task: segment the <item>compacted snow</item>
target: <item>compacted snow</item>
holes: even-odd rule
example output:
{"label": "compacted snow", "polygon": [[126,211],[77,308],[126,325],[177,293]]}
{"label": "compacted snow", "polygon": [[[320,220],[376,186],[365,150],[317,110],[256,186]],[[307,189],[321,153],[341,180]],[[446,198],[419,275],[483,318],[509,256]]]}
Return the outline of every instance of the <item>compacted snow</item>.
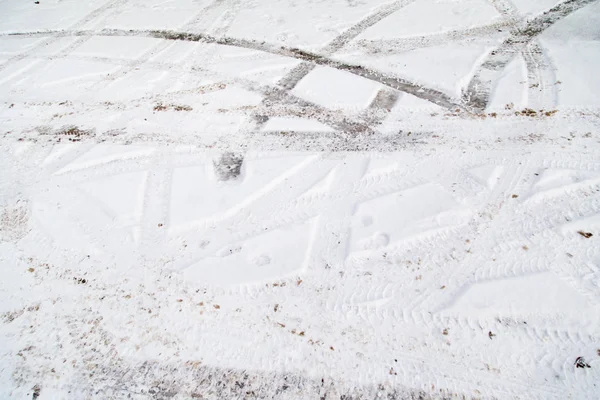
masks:
{"label": "compacted snow", "polygon": [[405,0],[391,1],[313,0],[101,0],[0,0],[0,398],[31,399],[409,399],[413,398],[552,399],[596,399],[600,391],[600,0]]}

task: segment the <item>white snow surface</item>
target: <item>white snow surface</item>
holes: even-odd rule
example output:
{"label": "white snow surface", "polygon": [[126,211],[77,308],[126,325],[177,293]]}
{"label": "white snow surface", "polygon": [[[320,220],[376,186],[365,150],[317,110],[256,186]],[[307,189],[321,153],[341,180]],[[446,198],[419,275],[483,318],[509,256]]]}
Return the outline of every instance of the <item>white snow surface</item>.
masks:
{"label": "white snow surface", "polygon": [[600,2],[591,0],[316,0],[300,2],[293,0],[80,0],[0,0],[0,399],[10,399],[598,399],[600,383]]}

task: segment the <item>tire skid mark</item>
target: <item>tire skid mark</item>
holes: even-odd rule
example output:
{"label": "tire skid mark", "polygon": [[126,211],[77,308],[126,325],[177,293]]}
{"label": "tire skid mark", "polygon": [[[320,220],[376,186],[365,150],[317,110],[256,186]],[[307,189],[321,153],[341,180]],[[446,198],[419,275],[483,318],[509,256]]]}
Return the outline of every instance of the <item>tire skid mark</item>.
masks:
{"label": "tire skid mark", "polygon": [[[476,257],[467,263],[462,263],[461,267],[464,267],[465,272],[457,273],[449,279],[444,280],[446,288],[440,298],[434,300],[430,299],[421,303],[420,308],[428,309],[438,312],[442,311],[453,304],[458,297],[465,292],[466,289],[475,284],[488,281],[529,275],[549,271],[548,265],[553,259],[550,257],[530,257],[526,260],[513,262],[503,262],[493,261],[486,257]],[[518,252],[514,251],[506,254],[515,254]]]}
{"label": "tire skid mark", "polygon": [[[490,263],[489,259],[481,258],[476,264],[486,266],[476,270],[472,278],[470,273],[464,274],[464,278],[454,278],[453,284],[459,284],[464,281],[472,283],[485,280],[509,277],[541,271],[553,271],[581,294],[596,303],[600,293],[598,285],[594,283],[599,278],[597,270],[591,268],[589,263],[580,257],[570,259],[565,256],[569,246],[564,237],[555,231],[555,227],[573,220],[574,213],[571,209],[562,206],[546,210],[544,214],[533,220],[511,224],[496,235],[495,239],[505,245],[498,245],[492,249],[493,253],[504,256],[509,256],[513,254],[512,259],[520,259],[524,256],[522,250],[515,250],[511,244],[518,247],[525,243],[531,246],[541,245],[551,248],[556,249],[554,253],[530,258],[526,261]],[[600,208],[598,201],[593,199],[587,199],[584,205],[580,203],[575,215],[580,218],[597,215]],[[556,258],[562,259],[561,263],[556,263]],[[569,250],[576,254],[575,250]]]}
{"label": "tire skid mark", "polygon": [[[531,341],[538,342],[547,342],[548,336],[551,335],[557,339],[552,343],[561,345],[568,344],[574,346],[583,346],[592,344],[598,341],[598,335],[599,333],[593,323],[588,323],[582,326],[586,329],[594,331],[594,333],[582,334],[561,328],[556,328],[556,319],[549,316],[529,315],[526,321],[502,314],[498,314],[493,316],[479,316],[475,317],[465,316],[455,316],[444,313],[431,313],[421,312],[421,316],[422,320],[430,319],[439,326],[450,325],[454,324],[457,326],[468,327],[472,330],[467,329],[466,334],[471,334],[474,339],[480,334],[484,334],[485,340],[489,339],[486,334],[491,327],[497,330],[510,330],[525,334],[523,335],[514,335],[514,338],[523,342]],[[476,324],[474,327],[474,320],[476,320]],[[483,332],[474,332],[480,330]]]}
{"label": "tire skid mark", "polygon": [[555,23],[596,0],[566,0],[512,30],[508,38],[499,46],[488,55],[486,60],[479,66],[463,93],[463,101],[470,107],[475,109],[484,110],[488,104],[493,84],[498,78],[504,68],[538,36]]}
{"label": "tire skid mark", "polygon": [[[433,312],[428,303],[421,303],[421,309],[410,312],[397,309],[398,300],[404,299],[412,286],[381,281],[374,277],[372,283],[359,286],[355,292],[344,292],[343,285],[353,280],[342,281],[338,288],[332,287],[331,296],[326,297],[326,307],[335,311],[336,315],[355,326],[357,320],[366,322],[367,330],[383,325],[388,326],[413,324],[423,330],[440,333],[442,329],[450,327],[451,332],[461,332],[462,340],[472,339],[474,343],[491,340],[486,337],[488,329],[498,334],[497,340],[508,337],[513,341],[523,343],[524,350],[517,355],[496,353],[497,364],[508,363],[519,366],[536,365],[540,351],[552,346],[560,349],[558,359],[564,354],[597,344],[597,328],[587,326],[588,333],[575,327],[567,329],[557,329],[552,325],[557,318],[538,316],[527,317],[527,324],[501,314],[482,317],[456,317]],[[500,393],[521,394],[525,388],[542,397],[547,398],[567,391],[568,387],[556,386],[553,382],[542,388],[531,385],[530,377],[515,378],[505,374],[499,379],[491,372],[473,367],[470,361],[474,357],[468,356],[460,361],[441,356],[435,357],[435,348],[431,348],[416,356],[410,352],[395,354],[401,361],[397,372],[402,383],[412,382],[415,368],[426,372],[423,379],[437,379],[440,369],[451,371],[449,376],[440,378],[436,383],[466,390],[484,387],[489,395]],[[342,184],[340,190],[333,190],[335,196],[342,197],[349,190],[361,189],[356,195],[367,197],[379,192],[391,189],[397,184],[430,183],[434,177],[418,172],[422,169],[418,163],[407,168],[369,174],[359,180],[354,179]],[[518,167],[519,159],[512,162],[500,163],[506,170],[496,189],[484,193],[485,198],[492,202],[506,201],[505,197],[523,184],[524,175],[531,175],[536,169],[530,162]],[[275,199],[289,192],[285,185],[280,185],[281,194],[275,193],[270,203],[263,203],[262,211],[235,219],[240,225],[230,225],[244,230],[255,226],[257,233],[265,226],[261,224],[264,214],[279,207]],[[159,171],[170,170],[172,163],[184,165],[193,161],[198,153],[180,157],[177,151],[169,150],[147,163]],[[540,268],[553,255],[544,255],[515,266],[504,265],[491,271],[491,275],[513,274],[523,270]],[[150,210],[168,210],[168,205],[162,207],[157,199],[158,207],[148,207],[148,229],[158,230],[152,223],[160,221],[168,224],[168,217],[162,218],[161,213]],[[287,200],[289,204],[298,198],[298,192],[307,193],[304,189],[311,187],[310,179],[306,178],[304,186],[298,188]],[[307,196],[309,204],[314,204],[314,199],[323,198],[327,208],[336,203],[335,199],[319,195]],[[329,170],[309,159],[305,165],[325,175]],[[504,206],[505,214],[514,214],[514,209],[521,206],[520,200],[510,200],[512,205]],[[161,187],[160,182],[170,181],[168,172],[155,182],[154,187]],[[338,158],[327,161],[328,165],[342,165]],[[589,276],[588,272],[581,270],[577,272],[577,279],[581,276]],[[481,158],[488,163],[495,163],[482,152]],[[440,165],[437,176],[448,177]],[[153,196],[161,190],[148,190],[146,195]],[[593,163],[583,161],[582,166],[595,168]],[[310,171],[300,170],[299,176],[310,175]],[[479,163],[475,156],[467,168]],[[494,351],[487,358],[482,361],[494,360]],[[559,166],[566,162],[561,159],[553,161]],[[427,158],[423,163],[435,163],[435,159]],[[347,275],[361,270],[353,269],[346,271]],[[257,360],[269,367],[268,360]],[[484,278],[487,273],[477,271]],[[317,214],[322,211],[317,204]],[[66,177],[71,173],[65,172],[62,176]],[[88,172],[97,167],[88,167]],[[229,228],[220,226],[225,232]],[[167,194],[170,189],[163,189]]]}

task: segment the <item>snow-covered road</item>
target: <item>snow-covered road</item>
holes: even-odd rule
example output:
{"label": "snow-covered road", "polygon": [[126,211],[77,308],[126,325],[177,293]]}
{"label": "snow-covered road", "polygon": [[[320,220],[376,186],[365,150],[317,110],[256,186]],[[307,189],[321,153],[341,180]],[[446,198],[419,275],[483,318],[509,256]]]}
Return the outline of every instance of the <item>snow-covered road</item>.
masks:
{"label": "snow-covered road", "polygon": [[255,399],[369,399],[452,398],[595,399],[600,389],[600,73],[600,0],[401,0],[397,1],[81,0],[0,1],[0,398],[33,399]]}

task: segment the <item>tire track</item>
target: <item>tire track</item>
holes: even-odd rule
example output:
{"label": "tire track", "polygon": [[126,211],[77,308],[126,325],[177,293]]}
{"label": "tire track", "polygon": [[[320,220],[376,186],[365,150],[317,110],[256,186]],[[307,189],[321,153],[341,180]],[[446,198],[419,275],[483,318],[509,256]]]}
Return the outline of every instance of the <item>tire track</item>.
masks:
{"label": "tire track", "polygon": [[400,1],[396,1],[382,7],[382,9],[362,20],[331,41],[322,51],[324,55],[330,55],[342,49],[343,47],[368,29],[387,17],[414,2],[416,0],[402,0]]}
{"label": "tire track", "polygon": [[[519,165],[514,165],[510,168],[506,165],[502,181],[486,196],[483,208],[479,210],[469,223],[469,230],[468,237],[474,238],[471,245],[473,252],[478,251],[479,243],[488,241],[488,236],[493,235],[496,226],[501,226],[502,214],[510,214],[512,211],[510,206],[501,207],[504,202],[503,198],[521,181],[527,162]],[[461,257],[453,258],[457,266],[449,271],[446,267],[441,274],[432,277],[426,282],[430,282],[428,285],[431,289],[417,296],[405,307],[410,310],[422,305],[426,302],[430,303],[435,301],[435,295],[442,296],[438,289],[440,282],[448,282],[453,280],[456,275],[464,276],[466,271],[470,271],[478,266],[478,257],[474,257],[471,253],[460,253]]]}
{"label": "tire track", "polygon": [[[310,218],[331,214],[332,204],[339,204],[341,200],[357,197],[347,203],[353,206],[356,202],[381,195],[382,189],[386,192],[412,188],[415,184],[413,178],[407,176],[403,179],[396,179],[380,187],[370,185],[365,187],[363,180],[347,182],[340,187],[324,195],[311,196],[305,199],[297,195],[293,196],[289,189],[282,187],[273,189],[263,201],[260,208],[255,208],[249,213],[237,213],[219,219],[219,232],[223,232],[227,237],[227,232],[236,232],[231,241],[236,243],[264,233],[266,227],[270,231],[290,224],[307,222]],[[324,254],[328,257],[326,263],[340,265],[344,260],[344,256],[328,253],[340,247],[337,243],[341,241],[344,246],[349,242],[341,231],[330,241],[332,226],[337,225],[341,222],[347,222],[346,218],[340,216],[327,221],[328,230],[320,235],[324,238],[319,242],[328,243]],[[312,178],[306,169],[295,180],[295,191],[301,190],[301,194],[309,189],[316,178],[321,179],[330,172],[332,167],[332,160],[322,160],[310,167],[317,176]],[[185,268],[202,258],[197,257],[181,266],[181,262],[177,263],[176,269]],[[220,245],[216,245],[215,249],[207,247],[206,252],[216,251]],[[210,235],[217,235],[216,231],[212,230]],[[364,191],[357,193],[360,186]],[[316,257],[311,257],[313,263]]]}
{"label": "tire track", "polygon": [[[339,268],[343,266],[350,240],[350,220],[354,211],[355,203],[351,201],[345,202],[325,202],[323,208],[319,213],[318,224],[311,240],[314,244],[309,255],[311,270],[318,271],[327,268]],[[351,163],[344,165],[337,165],[332,172],[335,178],[331,185],[330,190],[334,192],[339,192],[351,186],[364,175],[369,162],[368,158],[360,158]],[[337,206],[332,207],[333,203]]]}
{"label": "tire track", "polygon": [[[101,31],[56,31],[24,33],[14,33],[9,35],[29,36],[48,35],[52,34],[57,37],[76,36],[126,36],[149,37],[171,40],[189,41],[238,47],[270,53],[276,55],[293,58],[315,65],[327,66],[338,70],[347,72],[381,84],[395,90],[408,93],[448,109],[466,112],[467,108],[459,100],[439,91],[397,76],[380,72],[358,65],[345,63],[320,55],[294,48],[290,48],[251,40],[231,38],[217,38],[209,35],[181,32],[159,31],[111,30]],[[292,87],[295,83],[292,81],[285,83],[285,87]]]}
{"label": "tire track", "polygon": [[[377,12],[365,18],[335,38],[320,51],[325,56],[330,56],[341,49],[347,44],[369,28],[404,7],[416,0],[400,0],[384,6]],[[285,75],[278,83],[285,91],[290,91],[305,77],[315,68],[315,65],[308,62],[302,62]],[[260,130],[267,120],[258,114],[254,114],[251,123],[252,129]],[[275,99],[267,97],[263,101],[265,102],[272,101]]]}
{"label": "tire track", "polygon": [[[475,317],[465,316],[455,316],[444,313],[425,311],[409,311],[403,310],[400,314],[394,310],[387,310],[387,315],[400,321],[417,325],[422,323],[430,327],[439,326],[437,327],[454,325],[464,329],[464,334],[473,339],[480,338],[480,334],[486,336],[489,329],[493,328],[513,331],[514,338],[524,343],[538,342],[543,343],[549,342],[558,346],[567,344],[578,347],[582,347],[597,343],[600,339],[597,331],[593,334],[580,334],[556,327],[556,318],[539,315],[530,316],[528,322],[524,323],[502,314],[491,316],[479,316]],[[584,326],[591,329],[596,328],[590,323]]]}
{"label": "tire track", "polygon": [[262,111],[264,122],[270,117],[275,116],[292,116],[316,120],[333,128],[345,134],[354,135],[361,133],[372,134],[373,132],[364,118],[357,118],[347,117],[339,111],[327,109],[327,108],[302,99],[284,90],[277,87],[268,87],[256,85],[252,90],[262,93],[267,98],[276,98],[278,102],[283,103],[283,108],[275,107],[268,101],[263,101],[261,105],[257,108]]}
{"label": "tire track", "polygon": [[[536,329],[525,324],[521,327],[517,321],[508,321],[509,325],[498,324],[498,320],[503,321],[508,320],[503,316],[496,316],[483,318],[442,316],[428,312],[411,312],[403,311],[399,312],[391,308],[382,308],[374,315],[376,307],[344,306],[337,314],[346,320],[348,324],[356,326],[358,322],[369,327],[375,332],[382,326],[402,326],[413,325],[421,329],[425,328],[425,332],[441,332],[443,328],[450,327],[460,331],[462,338],[476,343],[489,340],[487,336],[490,328],[504,326],[500,329],[495,329],[495,332],[506,332],[512,339],[524,344],[523,348],[528,349],[535,345],[550,343],[562,349],[567,344],[575,348],[596,343],[597,338],[590,335],[584,336],[577,334],[572,334],[552,327],[553,319],[544,320],[540,318]],[[504,394],[509,388],[521,394],[525,388],[535,390],[536,394],[548,398],[563,390],[560,386],[547,384],[542,387],[533,387],[530,380],[510,377],[503,377],[502,382],[508,385],[503,387]],[[473,379],[477,380],[479,385],[484,386],[486,395],[491,395],[497,387],[490,375],[474,369],[469,369],[470,374],[463,376],[452,374],[450,378],[457,387],[462,387]],[[446,360],[433,348],[424,350],[431,355],[419,355],[418,359],[428,360],[432,357],[437,360],[443,369],[455,371],[465,368],[465,364],[454,359]],[[535,366],[536,353],[526,351],[520,355],[523,359]],[[418,358],[410,354],[400,354],[399,359],[405,359]],[[476,359],[481,362],[481,355]],[[433,371],[433,376],[438,375]],[[423,366],[428,365],[424,361]]]}
{"label": "tire track", "polygon": [[[338,315],[342,316],[348,323],[353,324],[358,320],[376,330],[382,325],[391,325],[402,326],[413,325],[422,328],[429,332],[440,332],[446,328],[459,335],[461,341],[470,342],[478,344],[489,341],[488,332],[492,331],[497,335],[510,338],[511,342],[520,344],[521,351],[519,355],[519,364],[527,363],[537,365],[539,350],[561,348],[563,353],[578,351],[583,348],[597,345],[600,340],[596,327],[589,323],[573,329],[565,329],[556,327],[556,320],[554,316],[529,315],[517,319],[510,315],[500,314],[481,316],[458,316],[449,314],[426,311],[415,311],[401,310],[385,305],[383,307],[345,304],[335,306]],[[526,383],[513,378],[508,381],[515,385],[521,385]],[[504,354],[500,361],[510,362],[510,355]],[[558,386],[550,385],[549,388],[559,389]],[[335,305],[329,303],[328,308]],[[430,351],[435,352],[435,348]]]}
{"label": "tire track", "polygon": [[[446,289],[443,297],[447,300],[437,300],[429,299],[426,305],[424,301],[419,306],[429,306],[436,310],[440,310],[452,302],[454,297],[467,285],[492,279],[507,278],[545,271],[553,271],[564,279],[568,276],[573,279],[566,279],[569,285],[586,297],[595,298],[598,294],[598,286],[589,284],[589,276],[595,273],[580,263],[578,267],[573,266],[569,268],[556,266],[556,258],[564,255],[566,261],[565,238],[555,232],[556,227],[573,219],[574,215],[578,217],[584,217],[597,214],[599,209],[598,200],[590,197],[583,203],[578,201],[578,207],[576,211],[571,208],[566,208],[564,204],[548,209],[544,209],[542,214],[524,221],[511,222],[509,218],[496,218],[495,226],[504,227],[500,229],[488,230],[489,234],[477,240],[499,243],[488,251],[497,257],[507,258],[515,261],[499,262],[494,260],[490,261],[490,255],[476,257],[461,263],[460,271],[442,280],[451,289]],[[535,249],[542,245],[556,250],[548,254],[534,255],[529,255],[522,250],[523,244]],[[512,215],[505,212],[504,215],[509,217]],[[477,248],[473,251],[480,253]],[[534,214],[529,212],[525,215]]]}
{"label": "tire track", "polygon": [[[300,98],[274,86],[259,85],[252,81],[240,78],[232,78],[222,82],[223,86],[228,83],[237,84],[247,90],[267,96],[276,93],[279,100],[282,104],[274,105],[267,103],[260,106],[243,107],[237,110],[222,110],[222,112],[239,112],[248,113],[248,111],[256,110],[267,117],[277,116],[282,117],[299,117],[318,121],[341,132],[350,134],[358,132],[373,134],[373,130],[369,127],[369,123],[379,118],[382,113],[379,109],[369,110],[356,117],[344,115],[343,110],[332,110]],[[159,70],[167,69],[185,73],[191,70],[180,68],[173,64],[143,60],[135,60],[109,78],[105,78],[92,87],[95,93],[104,83],[121,78],[143,63]],[[68,59],[93,60],[99,62],[122,65],[121,60],[103,57],[68,55],[63,53],[54,56],[44,57],[34,57],[43,60]],[[122,104],[126,108],[134,104],[139,104],[139,100],[146,99],[155,101],[161,98],[169,97],[179,93],[193,93],[199,90],[204,93],[203,88],[213,91],[219,89],[220,84],[216,84],[216,89],[209,85],[195,89],[188,89],[184,91],[172,92],[156,96],[147,96]],[[156,48],[152,48],[147,54],[153,53]],[[91,104],[93,103],[81,102],[83,104]]]}
{"label": "tire track", "polygon": [[[210,12],[223,6],[225,10],[223,14],[231,15],[231,14],[235,15],[235,12],[239,11],[241,4],[239,0],[212,0],[209,4],[205,6],[183,25],[182,30],[187,31],[191,31],[202,18],[203,17]],[[234,20],[232,18],[228,18],[223,21],[219,18],[217,18],[214,25],[213,24],[214,30],[211,32],[216,35],[224,35]]]}
{"label": "tire track", "polygon": [[[249,149],[261,149],[261,151],[336,152],[377,151],[387,153],[410,149],[412,151],[426,145],[426,142],[418,138],[407,138],[405,132],[385,136],[375,135],[366,137],[362,135],[352,136],[327,130],[321,131],[297,131],[281,130],[264,132],[260,131],[249,131],[245,137],[235,137],[223,136],[209,141],[192,134],[184,134],[175,138],[158,128],[137,133],[128,133],[124,127],[123,130],[110,129],[93,137],[82,137],[80,142],[85,144],[94,143],[109,143],[123,145],[135,143],[149,143],[157,145],[191,145],[207,150],[217,150],[243,152]],[[36,143],[55,142],[56,138],[48,136],[47,140],[34,129],[22,133],[19,141]],[[431,132],[411,132],[425,136]]]}
{"label": "tire track", "polygon": [[381,88],[378,92],[367,108],[360,114],[362,119],[368,121],[368,125],[373,127],[380,125],[392,110],[399,98],[399,93],[388,88]]}
{"label": "tire track", "polygon": [[550,269],[583,297],[596,306],[600,305],[600,288],[598,282],[600,282],[600,273],[597,267],[592,263],[585,260],[581,260],[581,256],[578,260],[568,259],[566,265],[557,266],[552,263]]}
{"label": "tire track", "polygon": [[[532,209],[528,202],[518,204],[521,214],[536,216],[512,221],[512,214],[504,213],[505,218],[497,218],[494,225],[502,227],[493,231],[485,240],[494,242],[499,244],[491,248],[492,253],[504,257],[514,253],[513,259],[518,260],[526,257],[527,261],[523,261],[503,263],[490,263],[488,258],[480,258],[470,262],[471,267],[462,267],[462,277],[453,277],[453,285],[463,282],[473,282],[540,271],[551,270],[562,276],[575,274],[577,278],[568,283],[587,297],[591,293],[597,295],[597,285],[588,285],[586,280],[594,272],[583,266],[567,268],[568,272],[563,268],[555,266],[554,257],[564,255],[569,250],[564,236],[555,231],[558,227],[574,220],[597,215],[600,208],[598,199],[594,197],[585,198],[577,201],[576,207],[565,202],[564,194],[562,201],[549,204],[545,202],[541,210],[539,204]],[[534,258],[527,257],[520,248],[526,244],[534,249],[543,246],[555,249],[551,256],[543,255]],[[566,192],[567,198],[580,199],[585,193],[578,197]],[[529,173],[535,170],[530,168]]]}
{"label": "tire track", "polygon": [[[288,215],[284,221],[272,221],[265,217],[280,208],[280,204],[289,202],[311,188],[314,183],[326,175],[332,162],[328,160],[322,160],[318,157],[313,156],[307,158],[299,164],[284,172],[275,179],[295,182],[293,191],[286,185],[275,185],[273,181],[254,193],[243,205],[238,204],[235,211],[225,210],[217,216],[207,220],[196,221],[182,228],[186,231],[193,231],[193,237],[228,237],[227,243],[208,244],[201,254],[191,254],[184,259],[177,260],[172,267],[177,270],[182,270],[190,267],[210,254],[214,253],[224,246],[243,241],[288,224],[305,222],[305,220],[293,220]],[[210,225],[218,222],[218,229],[210,228]],[[178,231],[183,230],[179,226]]]}
{"label": "tire track", "polygon": [[[555,84],[556,81],[550,59],[546,57],[542,47],[538,40],[532,40],[521,53],[525,62],[527,70],[528,90],[528,96],[527,103],[529,107],[535,109],[554,108],[557,102],[557,90]],[[506,21],[516,21],[522,19],[517,9],[510,0],[490,0],[492,4],[500,14],[504,16]]]}
{"label": "tire track", "polygon": [[[76,30],[80,29],[88,23],[99,17],[99,16],[108,11],[113,11],[118,8],[127,3],[128,0],[113,0],[108,2],[88,14],[83,18],[69,27],[68,30]],[[0,65],[0,73],[9,66],[28,57],[32,54],[43,48],[56,42],[62,38],[61,36],[53,36],[47,40],[41,41],[38,45],[34,46],[27,51],[16,55]],[[81,39],[82,43],[75,42],[70,47],[76,46],[83,43],[86,39]],[[39,36],[45,36],[44,34]],[[13,36],[9,34],[8,36]]]}
{"label": "tire track", "polygon": [[528,107],[536,110],[543,109],[550,110],[557,106],[558,93],[556,85],[556,78],[551,64],[551,60],[547,57],[538,41],[533,41],[521,52],[526,65],[527,70],[528,90],[528,99],[527,101]]}
{"label": "tire track", "polygon": [[390,53],[396,54],[429,47],[440,46],[452,42],[457,42],[482,38],[490,36],[497,35],[499,30],[506,28],[511,28],[517,25],[515,21],[505,20],[496,23],[462,30],[455,30],[447,32],[435,33],[413,37],[375,40],[361,40],[349,46],[350,48],[360,50],[373,55]]}
{"label": "tire track", "polygon": [[[555,23],[596,0],[566,0],[541,14],[533,19],[524,23],[519,27],[512,30],[510,36],[499,46],[489,54],[487,58],[477,69],[463,93],[463,101],[470,107],[483,111],[487,106],[491,93],[491,89],[504,68],[538,36]],[[508,3],[502,1],[505,9],[509,8]]]}
{"label": "tire track", "polygon": [[[141,66],[148,63],[151,57],[167,49],[172,44],[167,41],[162,41],[151,47],[139,57],[125,64],[120,63],[121,68],[119,70],[112,73],[107,77],[90,88],[90,92],[94,92],[97,91],[99,86],[104,86],[111,81],[115,81],[124,77],[137,69]],[[190,31],[197,22],[206,14],[222,4],[222,0],[213,0],[212,2],[202,8],[187,22],[181,27],[181,31]],[[221,30],[216,30],[215,33],[221,33]],[[239,5],[239,2],[235,2],[235,5]],[[229,5],[228,1],[225,5]]]}

